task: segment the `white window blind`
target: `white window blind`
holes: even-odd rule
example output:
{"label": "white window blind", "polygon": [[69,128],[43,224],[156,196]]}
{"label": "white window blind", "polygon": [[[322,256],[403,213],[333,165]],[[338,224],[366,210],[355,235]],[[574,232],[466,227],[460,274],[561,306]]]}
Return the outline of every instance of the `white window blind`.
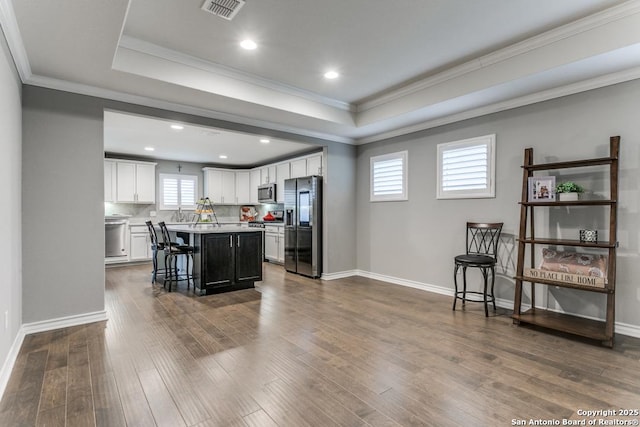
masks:
{"label": "white window blind", "polygon": [[407,182],[407,151],[372,157],[370,165],[371,183],[371,188],[370,201],[395,201],[408,199]]}
{"label": "white window blind", "polygon": [[192,179],[181,179],[180,182],[180,203],[182,207],[189,206],[195,206],[196,202],[196,180]]}
{"label": "white window blind", "polygon": [[187,209],[195,209],[196,205],[197,189],[197,176],[186,175],[160,174],[160,210],[177,210],[178,208]]}
{"label": "white window blind", "polygon": [[495,151],[495,134],[481,137],[441,144],[437,146],[438,156],[438,185],[437,194],[438,199],[451,198],[482,198],[495,197],[495,169],[494,165]]}

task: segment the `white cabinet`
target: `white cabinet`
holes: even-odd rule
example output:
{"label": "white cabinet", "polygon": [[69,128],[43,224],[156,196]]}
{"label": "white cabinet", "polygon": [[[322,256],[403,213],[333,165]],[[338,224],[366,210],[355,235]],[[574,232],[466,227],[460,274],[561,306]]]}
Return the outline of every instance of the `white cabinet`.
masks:
{"label": "white cabinet", "polygon": [[155,203],[155,163],[143,163],[124,161],[116,161],[116,202],[121,203],[146,203],[151,204]]}
{"label": "white cabinet", "polygon": [[279,251],[278,246],[278,236],[277,232],[269,232],[265,231],[264,237],[265,243],[265,250],[264,256],[266,260],[277,262],[278,254]]}
{"label": "white cabinet", "polygon": [[235,174],[235,195],[237,204],[251,204],[251,179],[249,171],[236,171]]}
{"label": "white cabinet", "polygon": [[116,170],[116,162],[111,160],[104,160],[104,202],[115,202],[116,198],[117,175]]}
{"label": "white cabinet", "polygon": [[148,260],[152,258],[151,244],[148,230],[146,225],[132,225],[130,228],[130,246],[129,261],[135,261]]}
{"label": "white cabinet", "polygon": [[144,164],[140,163],[136,165],[136,185],[137,203],[155,203],[155,185],[156,181],[155,170],[155,164]]}
{"label": "white cabinet", "polygon": [[276,199],[277,203],[284,203],[284,181],[290,178],[290,163],[286,162],[288,163],[283,163],[276,165],[276,174],[277,178],[276,185]]}
{"label": "white cabinet", "polygon": [[318,154],[307,158],[306,161],[306,176],[312,175],[316,175],[323,176],[322,159],[322,154]]}
{"label": "white cabinet", "polygon": [[236,174],[234,171],[228,170],[204,168],[204,196],[209,198],[213,203],[224,204],[236,204],[236,193],[235,180]]}
{"label": "white cabinet", "polygon": [[307,168],[306,159],[302,158],[304,159],[294,160],[290,162],[290,178],[297,178],[307,176]]}
{"label": "white cabinet", "polygon": [[261,169],[255,169],[250,171],[250,204],[259,204],[258,197],[258,187],[261,183]]}
{"label": "white cabinet", "polygon": [[270,165],[262,168],[261,169],[261,183],[264,184],[275,183],[277,174],[276,171],[276,166],[274,165]]}
{"label": "white cabinet", "polygon": [[284,230],[284,226],[278,226],[278,261],[284,264],[285,254],[285,245]]}
{"label": "white cabinet", "polygon": [[265,258],[271,262],[284,263],[284,226],[266,225],[265,228]]}

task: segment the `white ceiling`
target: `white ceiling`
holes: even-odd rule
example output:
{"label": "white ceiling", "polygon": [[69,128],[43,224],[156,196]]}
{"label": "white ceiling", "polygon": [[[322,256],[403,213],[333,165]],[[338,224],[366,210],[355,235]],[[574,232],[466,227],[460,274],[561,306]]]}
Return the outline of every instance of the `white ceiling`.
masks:
{"label": "white ceiling", "polygon": [[[310,145],[268,137],[227,131],[185,123],[129,114],[113,111],[104,111],[104,144],[106,152],[178,161],[247,167],[265,164],[280,158],[308,152],[314,148]],[[171,125],[180,125],[183,129],[173,129]],[[267,139],[269,143],[262,143],[260,139]],[[146,147],[155,149],[147,152]],[[227,156],[222,160],[221,155]]]}
{"label": "white ceiling", "polygon": [[[0,22],[22,78],[25,83],[131,102],[348,143],[363,143],[620,82],[640,78],[640,0],[393,0],[249,0],[231,22],[201,11],[202,0],[112,0],[108,1],[60,0],[56,2],[0,0]],[[248,36],[258,42],[258,49],[249,52],[238,48],[238,42]],[[321,77],[328,68],[335,68],[342,76],[329,82]]]}

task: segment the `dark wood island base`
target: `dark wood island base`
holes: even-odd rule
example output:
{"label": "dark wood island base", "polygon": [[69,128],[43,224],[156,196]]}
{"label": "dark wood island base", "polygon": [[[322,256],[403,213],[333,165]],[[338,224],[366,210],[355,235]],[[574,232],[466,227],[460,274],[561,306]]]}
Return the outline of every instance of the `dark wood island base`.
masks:
{"label": "dark wood island base", "polygon": [[190,244],[195,248],[192,271],[196,294],[207,295],[239,290],[253,288],[256,282],[262,280],[263,242],[263,234],[261,230],[249,230],[236,227],[226,227],[198,226],[191,228],[187,226],[173,226],[168,229],[183,236],[188,233]]}

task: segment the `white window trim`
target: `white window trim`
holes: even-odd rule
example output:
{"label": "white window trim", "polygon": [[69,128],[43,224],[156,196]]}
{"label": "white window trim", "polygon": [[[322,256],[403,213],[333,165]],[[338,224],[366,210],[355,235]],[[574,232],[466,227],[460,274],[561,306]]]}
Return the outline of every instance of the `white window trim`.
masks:
{"label": "white window trim", "polygon": [[[174,211],[180,208],[190,210],[195,210],[198,198],[198,175],[187,175],[177,174],[159,173],[159,210],[167,210]],[[180,193],[181,186],[180,182],[185,178],[194,181],[195,185],[195,189],[194,205],[181,205],[180,203],[176,206],[164,206],[164,179],[173,178],[178,180],[178,202],[181,198]]]}
{"label": "white window trim", "polygon": [[[408,200],[408,151],[403,151],[392,153],[376,156],[370,157],[370,202],[400,201],[404,201]],[[376,162],[394,159],[398,159],[399,157],[402,161],[403,166],[402,175],[402,194],[384,195],[374,195],[374,165]]]}
{"label": "white window trim", "polygon": [[[495,198],[495,173],[496,153],[495,149],[496,137],[495,133],[488,135],[451,142],[439,144],[437,146],[437,199],[457,199],[480,198]],[[466,147],[486,144],[488,148],[488,164],[489,162],[488,179],[489,183],[488,188],[477,190],[444,191],[442,188],[442,161],[444,152],[449,149]]]}

